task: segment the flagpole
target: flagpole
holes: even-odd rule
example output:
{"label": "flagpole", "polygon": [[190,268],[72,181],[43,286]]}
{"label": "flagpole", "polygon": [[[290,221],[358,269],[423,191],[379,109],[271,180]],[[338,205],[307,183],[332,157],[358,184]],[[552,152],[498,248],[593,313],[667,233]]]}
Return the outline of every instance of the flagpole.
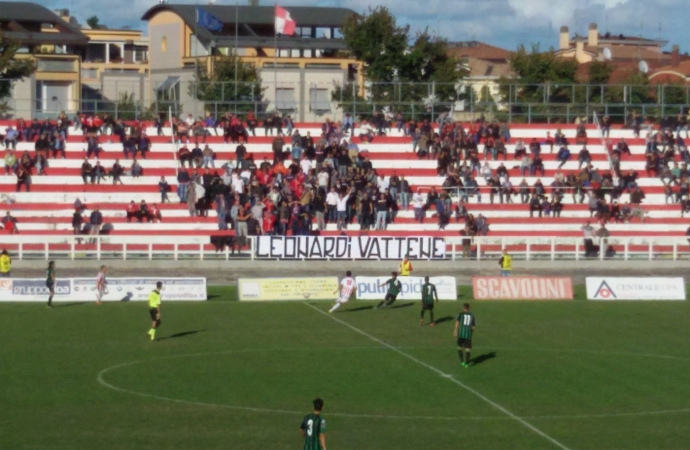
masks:
{"label": "flagpole", "polygon": [[195,73],[194,75],[196,83],[195,84],[195,108],[194,115],[197,116],[198,110],[198,95],[199,83],[198,60],[198,33],[199,11],[199,7],[197,1],[195,6],[196,12],[196,19],[194,29],[194,63]]}
{"label": "flagpole", "polygon": [[239,59],[238,50],[238,3],[236,0],[235,11],[235,79],[234,96],[235,114],[237,114],[238,77],[238,57]]}
{"label": "flagpole", "polygon": [[[276,114],[278,110],[277,106],[277,34],[278,36],[275,20],[274,16],[274,104]],[[277,2],[274,9],[274,15],[276,15],[277,7]]]}

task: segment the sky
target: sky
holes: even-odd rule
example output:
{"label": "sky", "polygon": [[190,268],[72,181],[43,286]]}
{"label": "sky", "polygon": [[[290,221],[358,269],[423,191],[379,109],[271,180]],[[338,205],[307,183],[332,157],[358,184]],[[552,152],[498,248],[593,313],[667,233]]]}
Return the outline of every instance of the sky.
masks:
{"label": "sky", "polygon": [[[542,49],[558,46],[558,34],[561,26],[567,25],[571,32],[586,36],[589,23],[598,23],[600,33],[621,34],[668,40],[669,44],[663,49],[669,52],[672,44],[680,45],[681,52],[690,52],[690,27],[686,25],[690,12],[690,2],[685,0],[402,0],[380,0],[377,4],[388,8],[396,18],[399,25],[409,24],[413,32],[427,28],[432,35],[438,34],[449,41],[477,40],[513,51],[520,43],[528,46],[539,44]],[[157,4],[159,0],[32,0],[51,9],[67,8],[82,23],[90,16],[97,15],[102,23],[113,28],[125,26],[140,29],[146,25],[139,20],[147,9]],[[366,0],[286,0],[280,6],[325,6],[349,8],[359,13],[367,11],[372,3]],[[172,3],[205,3],[202,1],[168,0]],[[235,5],[234,0],[217,0],[216,4]],[[259,4],[274,5],[263,0]]]}

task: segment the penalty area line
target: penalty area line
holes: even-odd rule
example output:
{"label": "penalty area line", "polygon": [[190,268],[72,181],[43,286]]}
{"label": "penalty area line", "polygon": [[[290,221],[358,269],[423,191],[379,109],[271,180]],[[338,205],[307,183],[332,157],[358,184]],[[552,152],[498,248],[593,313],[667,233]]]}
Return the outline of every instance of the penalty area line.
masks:
{"label": "penalty area line", "polygon": [[571,449],[533,425],[469,386],[454,378],[449,376],[437,368],[426,363],[390,344],[352,325],[345,321],[335,317],[308,303],[303,302],[304,305],[373,341],[424,367],[437,374],[467,391],[525,427],[553,444],[562,450],[571,450]]}

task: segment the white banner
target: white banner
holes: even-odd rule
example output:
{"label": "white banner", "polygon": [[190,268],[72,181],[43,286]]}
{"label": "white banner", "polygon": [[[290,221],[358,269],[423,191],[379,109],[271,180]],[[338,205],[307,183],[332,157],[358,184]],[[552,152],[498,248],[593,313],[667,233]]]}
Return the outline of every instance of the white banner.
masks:
{"label": "white banner", "polygon": [[444,259],[446,250],[445,239],[438,237],[385,237],[359,236],[355,237],[345,236],[257,236],[255,257],[266,259],[391,259],[400,260],[406,255],[413,260]]}
{"label": "white banner", "polygon": [[635,278],[613,277],[587,277],[586,282],[587,296],[588,300],[612,301],[621,300],[686,300],[686,295],[684,279],[681,277],[672,278],[644,277]]}
{"label": "white banner", "polygon": [[[357,289],[356,296],[358,300],[383,300],[387,291],[387,286],[380,287],[391,277],[376,277],[356,276]],[[415,276],[399,276],[402,286],[402,290],[396,299],[401,300],[406,300],[421,301],[421,289],[424,282],[424,278]],[[439,300],[457,300],[457,289],[455,277],[447,276],[442,276],[438,277],[430,277],[430,283],[435,284]]]}
{"label": "white banner", "polygon": [[337,299],[337,295],[336,291],[339,285],[338,277],[334,276],[327,277],[276,278],[240,278],[238,281],[238,296],[240,301],[273,301],[296,300],[333,300]]}
{"label": "white banner", "polygon": [[[150,292],[155,288],[158,281],[163,282],[163,288],[161,292],[163,301],[198,301],[207,299],[206,278],[107,278],[106,291],[102,301],[146,301]],[[45,279],[14,279],[0,279],[0,301],[47,301],[49,293]],[[58,278],[56,282],[55,295],[53,301],[96,301],[96,277],[91,278]]]}

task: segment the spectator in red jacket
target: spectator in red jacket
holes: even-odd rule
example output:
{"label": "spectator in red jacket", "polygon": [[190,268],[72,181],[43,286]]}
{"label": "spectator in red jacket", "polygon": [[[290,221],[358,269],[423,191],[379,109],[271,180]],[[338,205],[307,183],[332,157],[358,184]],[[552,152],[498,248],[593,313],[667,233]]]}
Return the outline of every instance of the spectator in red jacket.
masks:
{"label": "spectator in red jacket", "polygon": [[126,218],[127,222],[131,222],[133,218],[134,219],[138,219],[138,215],[139,209],[138,204],[137,206],[133,200],[132,200],[128,206],[127,209],[126,214]]}

